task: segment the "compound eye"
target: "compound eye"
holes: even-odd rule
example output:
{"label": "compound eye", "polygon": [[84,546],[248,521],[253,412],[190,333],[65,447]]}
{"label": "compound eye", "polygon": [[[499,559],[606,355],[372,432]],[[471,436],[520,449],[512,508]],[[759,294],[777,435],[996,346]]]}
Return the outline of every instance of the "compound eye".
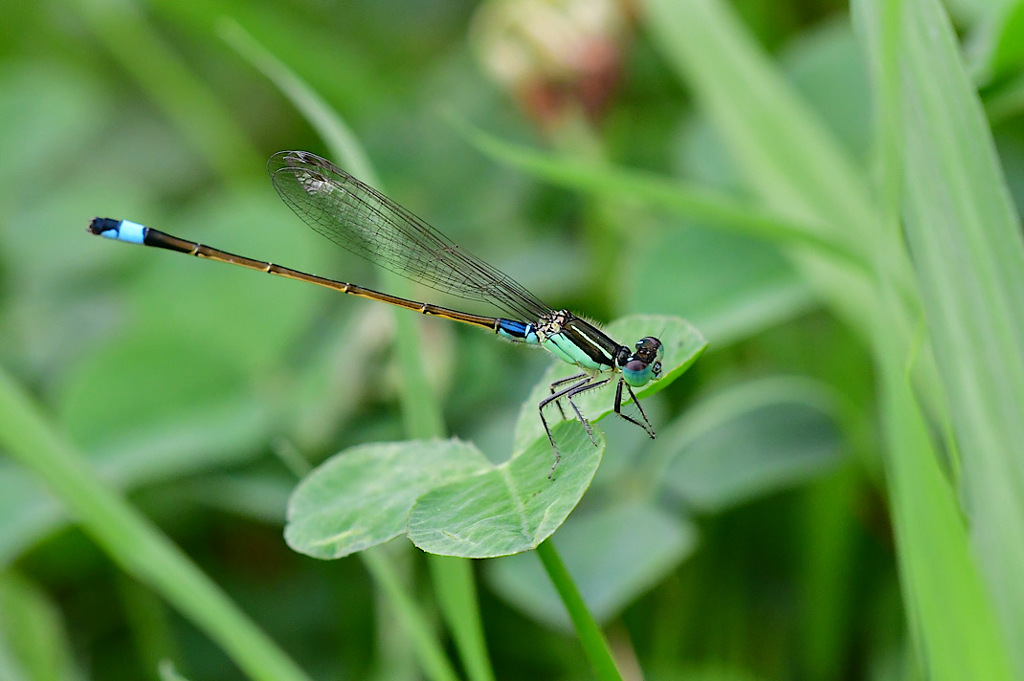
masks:
{"label": "compound eye", "polygon": [[645,371],[648,367],[648,363],[638,358],[633,358],[627,362],[623,368],[626,371],[634,373],[639,373]]}

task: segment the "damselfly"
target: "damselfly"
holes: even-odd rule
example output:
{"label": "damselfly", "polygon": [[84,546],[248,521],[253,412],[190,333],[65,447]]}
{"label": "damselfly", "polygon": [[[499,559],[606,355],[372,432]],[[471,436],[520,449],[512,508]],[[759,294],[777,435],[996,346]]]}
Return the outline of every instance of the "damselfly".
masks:
{"label": "damselfly", "polygon": [[[554,310],[497,268],[472,255],[401,206],[324,159],[305,151],[283,151],[272,156],[267,165],[274,185],[284,202],[312,229],[337,244],[379,266],[437,290],[469,300],[485,302],[511,316],[505,317],[484,316],[403,298],[216,249],[125,220],[94,218],[88,228],[91,233],[122,241],[166,249],[294,279],[435,316],[489,329],[506,340],[539,346],[582,371],[550,384],[550,394],[537,404],[541,420],[558,464],[560,454],[543,412],[546,405],[566,399],[596,446],[591,426],[573,399],[582,393],[607,384],[618,374],[614,402],[615,413],[655,437],[655,432],[632,390],[660,377],[662,345],[658,337],[643,337],[630,348],[615,341],[596,327],[566,310]],[[637,406],[642,421],[622,412],[623,389]]]}

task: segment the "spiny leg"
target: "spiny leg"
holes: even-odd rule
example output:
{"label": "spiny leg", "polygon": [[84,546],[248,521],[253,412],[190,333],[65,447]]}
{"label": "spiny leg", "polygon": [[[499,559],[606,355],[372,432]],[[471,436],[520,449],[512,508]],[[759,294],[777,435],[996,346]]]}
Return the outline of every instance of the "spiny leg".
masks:
{"label": "spiny leg", "polygon": [[[656,436],[653,427],[650,422],[630,386],[620,377],[617,387],[614,405],[614,412],[624,419],[644,429],[647,434],[654,440]],[[622,387],[625,386],[630,398],[637,407],[643,419],[643,424],[621,411],[622,401]]]}
{"label": "spiny leg", "polygon": [[[543,413],[543,408],[553,401],[556,401],[568,393],[577,388],[585,385],[590,382],[591,377],[583,374],[575,378],[582,378],[578,382],[557,392],[552,391],[552,395],[542,400],[538,405],[538,409],[541,420],[552,447],[555,451],[556,457],[556,464],[559,457],[559,452],[555,444],[545,417]],[[567,381],[561,381],[562,384]]]}
{"label": "spiny leg", "polygon": [[[550,394],[554,395],[557,387],[571,381],[576,381],[586,376],[586,373],[582,372],[577,374],[564,378],[555,381],[550,384]],[[559,409],[562,420],[566,420],[566,417],[560,401],[556,400],[555,402]]]}
{"label": "spiny leg", "polygon": [[[563,397],[567,397],[577,416],[584,426],[593,444],[597,446],[589,423],[572,400],[574,396],[593,388],[599,387],[607,383],[609,378],[593,384],[593,377],[583,373],[582,379],[542,400],[538,405],[538,410],[541,421],[555,455],[555,461],[549,473],[549,480],[560,461],[560,451],[555,443],[543,411],[545,406]],[[563,380],[559,383],[568,382]]]}
{"label": "spiny leg", "polygon": [[578,418],[584,425],[592,443],[597,447],[597,443],[593,436],[592,429],[587,419],[582,414],[580,410],[573,400],[574,397],[586,391],[600,387],[608,383],[610,379],[605,379],[600,381],[587,383],[577,386],[575,390],[568,392],[565,396],[574,410]]}

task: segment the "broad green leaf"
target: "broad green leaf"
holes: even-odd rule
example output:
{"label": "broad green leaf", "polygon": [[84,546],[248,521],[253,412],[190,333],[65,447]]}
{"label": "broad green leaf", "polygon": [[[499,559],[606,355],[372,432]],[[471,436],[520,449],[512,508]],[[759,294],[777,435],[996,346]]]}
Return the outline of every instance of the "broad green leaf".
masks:
{"label": "broad green leaf", "polygon": [[362,445],[337,454],[318,467],[297,486],[289,502],[285,539],[293,550],[318,558],[328,559],[339,558],[385,542],[404,533],[409,512],[419,497],[428,491],[453,480],[482,473],[491,467],[486,458],[471,444],[453,440],[433,440]]}
{"label": "broad green leaf", "polygon": [[[553,540],[590,610],[599,622],[606,622],[646,591],[659,582],[690,554],[696,544],[697,532],[693,525],[677,516],[641,503],[630,502],[601,509],[594,513],[580,514],[569,519]],[[512,605],[539,621],[566,630],[569,626],[568,615],[535,555],[527,554],[496,561],[489,566],[488,576],[492,587]]]}
{"label": "broad green leaf", "polygon": [[662,479],[667,487],[681,496],[688,504],[701,510],[714,512],[798,483],[820,474],[838,464],[841,446],[840,432],[834,417],[832,399],[824,386],[804,379],[772,378],[747,382],[719,393],[696,405],[663,435],[664,453],[671,457]]}
{"label": "broad green leaf", "polygon": [[[604,330],[609,336],[630,347],[639,339],[649,335],[655,336],[662,340],[664,352],[662,377],[635,391],[638,399],[654,394],[670,384],[693,364],[706,347],[706,342],[700,332],[688,322],[678,317],[655,315],[630,315],[607,325]],[[518,452],[545,435],[536,405],[549,394],[551,382],[580,372],[578,367],[557,361],[545,374],[524,403],[516,427],[513,451]],[[574,401],[592,425],[611,412],[613,408],[616,381],[614,375],[608,385],[581,394]],[[545,409],[545,417],[552,426],[562,418],[556,405],[552,404]],[[564,407],[566,417],[575,417],[570,406]],[[639,436],[647,437],[641,430]]]}
{"label": "broad green leaf", "polygon": [[560,464],[552,471],[553,458],[550,444],[545,436],[539,437],[529,448],[485,473],[461,479],[436,488],[418,498],[409,516],[409,537],[416,545],[429,553],[470,558],[484,558],[508,555],[533,549],[551,535],[564,521],[585,493],[600,463],[605,444],[601,431],[594,430],[595,447],[579,422],[565,422],[553,428],[553,435],[561,453]]}

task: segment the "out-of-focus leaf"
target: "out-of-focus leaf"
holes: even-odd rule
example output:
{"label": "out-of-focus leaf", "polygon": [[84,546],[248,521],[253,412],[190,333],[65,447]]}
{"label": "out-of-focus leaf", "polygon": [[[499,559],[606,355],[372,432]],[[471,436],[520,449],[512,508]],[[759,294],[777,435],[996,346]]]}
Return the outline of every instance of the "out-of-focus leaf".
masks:
{"label": "out-of-focus leaf", "polygon": [[0,662],[3,666],[3,678],[43,681],[63,681],[77,676],[79,672],[74,669],[74,654],[65,633],[58,608],[38,586],[8,571],[0,575]]}
{"label": "out-of-focus leaf", "polygon": [[632,310],[653,310],[686,318],[718,349],[806,310],[814,303],[810,290],[773,246],[741,235],[694,226],[684,227],[661,230],[647,238],[637,248],[635,270],[630,278],[629,297],[623,306]]}
{"label": "out-of-focus leaf", "polygon": [[[258,446],[268,438],[274,422],[267,405],[256,401],[246,400],[216,406],[160,424],[132,421],[133,429],[118,430],[119,438],[98,446],[91,458],[106,480],[123,490],[130,490],[143,485],[158,483],[250,459],[259,451]],[[41,539],[69,522],[64,507],[35,480],[18,467],[0,461],[0,493],[0,566],[8,564]]]}
{"label": "out-of-focus leaf", "polygon": [[[695,548],[697,530],[687,521],[646,504],[628,503],[604,508],[596,512],[572,517],[553,540],[569,571],[573,576],[588,607],[598,621],[606,622],[677,566]],[[535,555],[526,554],[496,561],[490,565],[489,577],[492,587],[514,607],[550,626],[566,629],[570,626],[568,616]]]}
{"label": "out-of-focus leaf", "polygon": [[772,378],[745,383],[721,392],[692,407],[686,415],[664,433],[660,443],[671,460],[662,479],[666,486],[695,508],[711,513],[798,483],[829,470],[839,462],[841,435],[834,417],[834,406],[825,387],[804,379]]}
{"label": "out-of-focus leaf", "polygon": [[[949,413],[952,439],[949,445],[959,476],[963,513],[969,524],[971,556],[976,559],[1003,632],[1001,642],[1013,657],[1018,677],[1024,672],[1024,648],[1018,645],[1024,626],[1024,580],[1020,580],[1020,566],[1024,564],[1024,460],[1020,457],[1024,440],[1024,313],[1024,245],[1020,219],[1012,204],[980,103],[962,62],[954,32],[940,4],[934,0],[912,0],[876,11],[892,23],[889,31],[871,27],[889,39],[886,64],[895,70],[880,84],[895,94],[890,119],[900,126],[903,143],[904,227],[927,319],[926,333],[934,354]],[[948,679],[969,673],[972,652],[977,660],[993,658],[992,644],[978,635],[975,648],[958,644],[957,629],[985,632],[988,604],[965,599],[949,626],[931,630],[942,637],[929,641],[947,664]],[[951,659],[951,646],[963,652],[959,659]],[[918,608],[930,605],[922,595]]]}

